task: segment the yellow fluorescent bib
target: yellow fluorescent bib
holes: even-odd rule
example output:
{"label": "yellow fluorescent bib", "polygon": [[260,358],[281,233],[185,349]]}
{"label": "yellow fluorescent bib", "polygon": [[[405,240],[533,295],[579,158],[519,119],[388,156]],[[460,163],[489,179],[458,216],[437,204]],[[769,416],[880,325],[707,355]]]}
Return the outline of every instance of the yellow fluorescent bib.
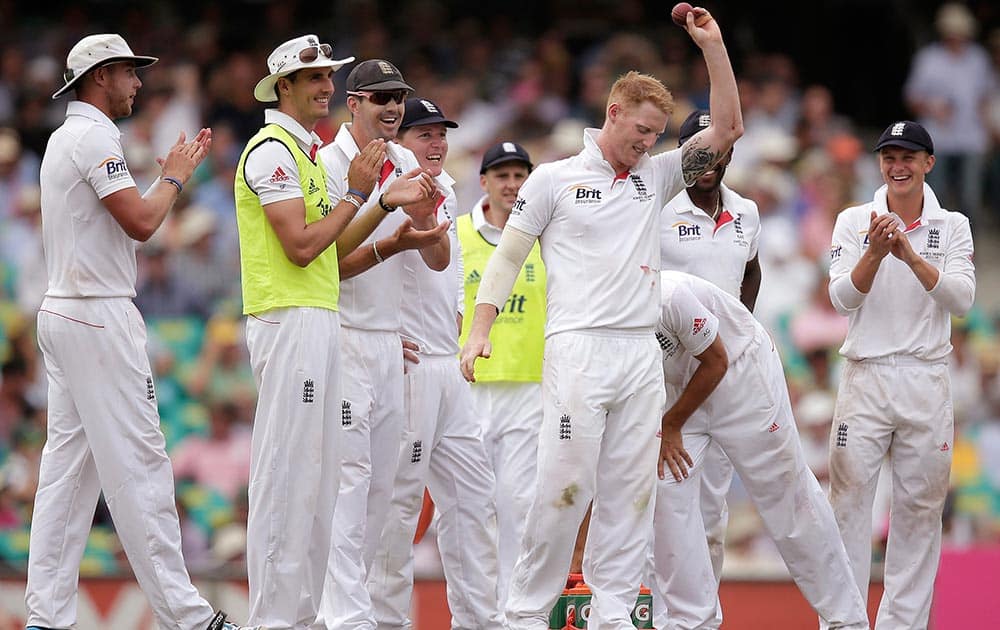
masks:
{"label": "yellow fluorescent bib", "polygon": [[247,184],[244,171],[246,159],[251,150],[264,142],[277,141],[286,146],[296,161],[305,206],[306,224],[320,220],[333,209],[327,194],[324,169],[317,155],[315,163],[300,149],[292,136],[278,125],[268,124],[250,140],[239,161],[235,181],[235,198],[240,247],[244,314],[259,313],[276,308],[293,307],[318,307],[338,310],[339,286],[339,272],[335,243],[328,248],[305,267],[300,267],[289,260],[265,214],[259,198]]}
{"label": "yellow fluorescent bib", "polygon": [[[476,361],[476,382],[541,382],[546,312],[546,278],[539,245],[536,241],[519,273],[511,294],[493,326],[490,337],[493,348],[492,358]],[[475,299],[485,267],[496,247],[485,240],[473,225],[470,214],[464,214],[457,219],[457,230],[462,249],[465,276],[464,281],[465,312],[460,340],[462,346],[467,340],[475,307]]]}

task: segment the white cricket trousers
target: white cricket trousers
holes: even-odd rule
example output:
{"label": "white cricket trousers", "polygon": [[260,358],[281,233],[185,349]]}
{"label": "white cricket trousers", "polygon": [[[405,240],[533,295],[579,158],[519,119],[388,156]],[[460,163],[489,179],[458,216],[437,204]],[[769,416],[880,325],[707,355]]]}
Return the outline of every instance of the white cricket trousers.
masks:
{"label": "white cricket trousers", "polygon": [[[718,442],[714,441],[708,446],[702,465],[699,503],[717,590],[721,579],[724,560],[725,538],[729,520],[728,504],[726,498],[732,482],[734,470],[731,462]],[[716,606],[716,622],[721,625],[722,617],[721,604]]]}
{"label": "white cricket trousers", "polygon": [[498,599],[501,610],[505,608],[511,575],[520,550],[526,519],[535,491],[538,436],[542,421],[542,390],[539,382],[476,382],[471,388],[475,408],[481,416],[486,451],[496,480],[496,501],[498,540]]}
{"label": "white cricket trousers", "polygon": [[[745,352],[734,360],[717,388],[681,429],[685,447],[695,462],[687,479],[677,483],[669,473],[658,483],[654,540],[655,583],[654,594],[654,627],[668,630],[720,628],[716,617],[718,591],[698,503],[704,457],[713,442],[718,442],[733,464],[798,587],[829,628],[868,628],[867,616],[861,594],[852,585],[852,573],[830,504],[805,460],[793,416],[780,358],[767,334],[761,331]],[[669,400],[675,401],[680,392],[671,390]]]}
{"label": "white cricket trousers", "polygon": [[876,630],[918,629],[927,627],[941,544],[943,508],[948,489],[954,434],[953,412],[947,363],[928,363],[904,355],[875,360],[848,362],[839,388],[830,442],[831,500],[859,588],[867,596],[871,562],[872,506],[881,464],[887,456],[892,479],[889,531],[884,569],[884,590],[875,625]]}
{"label": "white cricket trousers", "polygon": [[174,630],[200,630],[206,627],[214,612],[192,585],[181,554],[179,524],[174,499],[174,480],[159,422],[151,370],[146,351],[146,328],[140,313],[129,298],[95,298],[73,299],[45,297],[39,312],[37,336],[48,374],[48,422],[31,527],[26,595],[27,625],[49,628],[73,628],[76,623],[79,568],[97,503],[102,488],[120,540],[141,589],[147,597],[160,628]]}
{"label": "white cricket trousers", "polygon": [[497,602],[496,522],[494,478],[483,446],[481,427],[473,405],[468,383],[462,377],[457,356],[421,355],[419,364],[408,364],[404,382],[405,425],[390,509],[369,577],[368,585],[379,629],[413,628],[409,615],[413,584],[413,540],[422,505],[424,488],[428,488],[437,512],[437,540],[447,585],[447,597],[454,630],[491,630],[501,628],[503,623]]}
{"label": "white cricket trousers", "polygon": [[556,333],[546,340],[543,373],[543,424],[539,435],[536,494],[528,515],[520,556],[514,568],[507,607],[508,627],[512,630],[547,630],[549,613],[565,586],[579,525],[592,499],[593,507],[583,566],[585,580],[591,589],[593,606],[587,626],[592,630],[634,630],[630,615],[638,596],[650,544],[659,441],[656,436],[665,400],[660,348],[652,331],[601,331]]}
{"label": "white cricket trousers", "polygon": [[250,601],[249,625],[262,625],[271,630],[318,628],[315,621],[325,578],[331,540],[331,527],[339,482],[341,425],[340,321],[338,312],[323,308],[299,307],[272,310],[247,318],[247,340],[251,364],[259,392],[253,429],[247,541],[247,565]]}
{"label": "white cricket trousers", "polygon": [[403,426],[403,363],[400,336],[396,331],[373,331],[343,327],[341,333],[343,364],[343,400],[340,417],[343,432],[342,465],[339,495],[334,520],[332,545],[318,621],[320,626],[332,630],[375,629],[376,622],[366,582],[390,504]]}

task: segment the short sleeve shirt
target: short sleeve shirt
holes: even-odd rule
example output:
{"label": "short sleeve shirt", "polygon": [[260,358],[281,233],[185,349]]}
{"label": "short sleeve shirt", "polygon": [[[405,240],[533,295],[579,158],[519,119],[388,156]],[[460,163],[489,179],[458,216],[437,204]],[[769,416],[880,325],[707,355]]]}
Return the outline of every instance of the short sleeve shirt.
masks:
{"label": "short sleeve shirt", "polygon": [[722,338],[730,365],[744,353],[755,337],[766,334],[763,328],[739,300],[711,282],[690,274],[674,271],[661,271],[662,296],[657,334],[664,356],[664,375],[667,383],[679,387],[685,386],[699,363],[694,357],[705,351],[718,334]]}
{"label": "short sleeve shirt", "polygon": [[547,274],[547,336],[565,331],[606,329],[625,330],[652,330],[658,318],[659,292],[657,270],[660,266],[659,243],[660,207],[683,188],[680,150],[672,150],[653,157],[645,156],[627,173],[617,174],[604,158],[597,143],[598,130],[588,128],[584,137],[584,149],[576,156],[540,166],[525,180],[507,225],[538,237]]}
{"label": "short sleeve shirt", "polygon": [[[398,332],[400,325],[400,312],[402,295],[403,257],[398,255],[391,257],[358,275],[341,281],[339,303],[342,325],[365,330]],[[347,192],[347,179],[350,162],[360,151],[351,133],[349,124],[344,123],[332,142],[320,149],[319,154],[327,173],[327,185],[331,203],[336,205]],[[381,193],[399,176],[420,166],[411,151],[394,142],[388,142],[383,170],[367,202],[362,205],[358,217],[376,204]],[[374,241],[390,237],[406,218],[405,213],[397,210],[385,218],[359,248],[371,247]]]}
{"label": "short sleeve shirt", "polygon": [[136,186],[124,159],[120,131],[106,115],[95,107],[81,101],[71,101],[68,106],[66,120],[50,137],[41,165],[40,177],[43,246],[49,283],[46,295],[54,297],[134,297],[136,278],[135,244],[101,201],[109,195]]}
{"label": "short sleeve shirt", "polygon": [[[250,189],[257,193],[263,205],[303,197],[297,164],[287,148],[279,142],[263,142],[253,149],[247,157],[243,168]],[[308,153],[316,146],[317,150],[323,140],[314,132],[308,131],[293,118],[277,110],[269,109],[265,111],[265,124],[277,124],[287,131],[301,148]]]}
{"label": "short sleeve shirt", "polygon": [[740,196],[722,185],[720,189],[722,197],[722,211],[716,221],[692,202],[686,189],[667,203],[661,211],[661,238],[660,242],[661,268],[686,272],[706,279],[732,295],[739,297],[747,263],[757,256],[760,233],[760,221],[758,209],[754,202]]}

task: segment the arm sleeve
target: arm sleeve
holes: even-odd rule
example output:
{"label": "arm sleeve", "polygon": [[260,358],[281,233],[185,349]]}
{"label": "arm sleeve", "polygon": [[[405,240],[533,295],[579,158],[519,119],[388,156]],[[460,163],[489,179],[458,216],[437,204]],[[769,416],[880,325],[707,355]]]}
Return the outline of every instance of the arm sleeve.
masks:
{"label": "arm sleeve", "polygon": [[656,170],[660,185],[661,203],[665,204],[688,187],[683,179],[682,160],[682,152],[679,147],[650,156]]}
{"label": "arm sleeve", "polygon": [[928,293],[941,307],[956,316],[964,316],[972,306],[975,296],[976,283],[973,259],[974,249],[969,220],[966,216],[956,215],[952,218],[952,236],[943,267],[940,271],[937,285]]}
{"label": "arm sleeve", "polygon": [[79,157],[77,163],[86,180],[94,190],[101,200],[115,192],[137,186],[126,164],[122,147],[120,141],[109,134],[105,128],[95,125],[90,128],[80,139],[76,147]]}
{"label": "arm sleeve", "polygon": [[697,356],[706,350],[718,335],[719,319],[705,307],[689,289],[682,285],[677,285],[665,310],[669,312],[669,323],[681,344],[690,355]]}
{"label": "arm sleeve", "polygon": [[263,142],[252,149],[245,159],[244,172],[248,186],[259,196],[262,206],[285,200],[303,197],[299,179],[299,172],[295,160],[285,145],[277,140]]}
{"label": "arm sleeve", "polygon": [[509,297],[517,276],[535,241],[535,236],[513,227],[508,223],[503,232],[497,247],[487,263],[476,299],[476,304],[491,304],[499,310],[503,307]]}
{"label": "arm sleeve", "polygon": [[844,315],[859,308],[867,296],[856,288],[851,278],[851,274],[861,255],[861,242],[858,234],[853,225],[849,209],[840,213],[837,218],[832,240],[831,251],[829,293],[832,304],[839,314]]}

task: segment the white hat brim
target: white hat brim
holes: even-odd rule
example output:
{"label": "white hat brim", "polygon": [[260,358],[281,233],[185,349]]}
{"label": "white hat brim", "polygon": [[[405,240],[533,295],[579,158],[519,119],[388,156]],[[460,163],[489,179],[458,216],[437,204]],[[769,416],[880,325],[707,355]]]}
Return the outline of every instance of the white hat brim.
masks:
{"label": "white hat brim", "polygon": [[303,69],[322,68],[330,68],[335,71],[356,59],[352,56],[339,60],[317,60],[309,64],[304,64],[266,76],[258,82],[254,89],[254,97],[261,102],[276,102],[278,99],[274,91],[274,87],[278,79]]}
{"label": "white hat brim", "polygon": [[95,62],[78,74],[53,94],[51,98],[55,100],[70,90],[73,89],[77,82],[97,67],[125,61],[133,61],[136,68],[149,66],[157,62],[160,59],[156,57],[131,55],[132,56],[114,56]]}

